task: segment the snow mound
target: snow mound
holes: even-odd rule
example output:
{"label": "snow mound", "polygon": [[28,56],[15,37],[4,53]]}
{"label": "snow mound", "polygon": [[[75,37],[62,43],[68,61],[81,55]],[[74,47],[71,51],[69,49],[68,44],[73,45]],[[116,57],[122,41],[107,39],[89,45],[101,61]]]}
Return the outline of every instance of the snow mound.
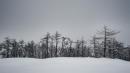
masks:
{"label": "snow mound", "polygon": [[129,61],[125,61],[117,59],[113,59],[97,58],[68,58],[64,57],[62,58],[54,58],[42,59],[26,58],[12,58],[0,59],[0,73],[130,73],[130,63]]}

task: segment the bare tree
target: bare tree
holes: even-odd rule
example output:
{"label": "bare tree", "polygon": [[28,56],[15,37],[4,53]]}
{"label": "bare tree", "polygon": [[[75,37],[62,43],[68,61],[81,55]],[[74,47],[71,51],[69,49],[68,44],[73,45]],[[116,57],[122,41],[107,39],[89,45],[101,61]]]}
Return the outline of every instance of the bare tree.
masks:
{"label": "bare tree", "polygon": [[54,55],[53,56],[54,52],[53,54],[54,48],[54,38],[53,34],[50,38],[50,56],[53,57]]}
{"label": "bare tree", "polygon": [[27,51],[26,56],[29,57],[34,58],[34,52],[36,48],[35,47],[35,42],[33,41],[29,42],[26,44],[26,53]]}
{"label": "bare tree", "polygon": [[44,40],[46,41],[46,56],[44,57],[49,57],[49,51],[48,53],[49,49],[49,41],[50,37],[51,37],[49,32],[47,32],[47,33],[43,39]]}
{"label": "bare tree", "polygon": [[59,40],[61,36],[61,34],[59,34],[56,30],[55,37],[55,44],[56,42],[55,47],[56,50],[55,53],[56,58],[58,55],[57,56],[58,52],[58,46]]}
{"label": "bare tree", "polygon": [[68,37],[69,45],[70,50],[72,48],[73,40],[72,40],[69,38]]}
{"label": "bare tree", "polygon": [[19,46],[18,42],[14,39],[13,38],[11,45],[12,45],[11,56],[14,57],[18,57],[18,50]]}
{"label": "bare tree", "polygon": [[102,38],[104,41],[103,40],[104,44],[104,57],[106,57],[106,52],[107,46],[107,42],[109,38],[113,38],[111,37],[113,36],[119,33],[120,32],[116,32],[111,30],[106,27],[108,26],[104,26],[104,27],[103,31],[99,31],[101,32],[97,33],[104,36],[99,38]]}
{"label": "bare tree", "polygon": [[90,40],[91,45],[92,44],[94,52],[95,57],[97,57],[101,56],[101,52],[102,53],[100,49],[102,48],[100,47],[101,45],[98,40],[103,39],[99,37],[95,37],[97,36],[95,34],[92,38],[92,40]]}
{"label": "bare tree", "polygon": [[7,37],[6,36],[4,43],[4,47],[6,50],[6,56],[4,57],[9,58],[10,56],[10,50],[12,49],[11,46],[12,48],[11,43],[11,39]]}
{"label": "bare tree", "polygon": [[86,43],[87,43],[82,37],[81,41],[81,45],[82,53],[82,58],[84,55],[84,49]]}
{"label": "bare tree", "polygon": [[19,43],[19,55],[20,57],[24,57],[25,55],[25,51],[24,46],[25,48],[25,44],[24,40],[20,40]]}
{"label": "bare tree", "polygon": [[62,48],[63,50],[65,45],[65,41],[67,38],[66,37],[62,37]]}

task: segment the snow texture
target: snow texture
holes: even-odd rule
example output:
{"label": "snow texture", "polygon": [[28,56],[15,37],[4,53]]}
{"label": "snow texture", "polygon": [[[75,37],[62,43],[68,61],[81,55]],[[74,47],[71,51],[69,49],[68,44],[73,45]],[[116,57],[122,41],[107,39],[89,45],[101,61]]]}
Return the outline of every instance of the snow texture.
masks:
{"label": "snow texture", "polygon": [[62,58],[54,58],[42,59],[26,58],[10,58],[0,59],[0,73],[130,73],[130,63],[129,61],[125,61],[117,59],[113,59],[99,58],[74,58],[68,57],[70,58],[62,57],[64,58],[60,57]]}

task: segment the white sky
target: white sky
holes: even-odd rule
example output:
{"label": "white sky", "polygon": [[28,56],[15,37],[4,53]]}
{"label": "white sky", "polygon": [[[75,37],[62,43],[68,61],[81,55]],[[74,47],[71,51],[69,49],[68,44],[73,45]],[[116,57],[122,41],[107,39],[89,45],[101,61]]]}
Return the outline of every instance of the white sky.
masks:
{"label": "white sky", "polygon": [[2,41],[5,37],[9,36],[9,37],[18,39],[23,39],[27,41],[33,40],[37,42],[38,41],[39,41],[46,32],[54,33],[58,30],[62,35],[67,36],[75,40],[75,39],[79,39],[83,36],[86,40],[90,40],[91,38],[97,31],[102,29],[104,25],[106,25],[110,28],[122,32],[116,36],[121,41],[128,45],[130,42],[129,38],[130,34],[129,30],[130,24],[130,0],[0,0],[0,40]]}

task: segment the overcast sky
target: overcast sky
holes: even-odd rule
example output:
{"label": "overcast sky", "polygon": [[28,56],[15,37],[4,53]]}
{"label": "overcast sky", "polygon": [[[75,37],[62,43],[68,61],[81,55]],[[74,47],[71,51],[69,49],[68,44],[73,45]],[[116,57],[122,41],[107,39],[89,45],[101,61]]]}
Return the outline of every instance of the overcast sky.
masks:
{"label": "overcast sky", "polygon": [[130,44],[130,0],[0,0],[0,38],[1,42],[5,37],[15,38],[19,40],[22,39],[28,41],[33,40],[37,42],[38,40],[39,42],[42,37],[47,32],[54,33],[58,30],[62,35],[67,36],[75,40],[75,39],[79,39],[83,36],[85,40],[90,40],[93,35],[98,31],[102,29],[104,25],[106,25],[110,28],[116,31],[120,31],[120,33],[115,37],[121,41],[126,44]]}

